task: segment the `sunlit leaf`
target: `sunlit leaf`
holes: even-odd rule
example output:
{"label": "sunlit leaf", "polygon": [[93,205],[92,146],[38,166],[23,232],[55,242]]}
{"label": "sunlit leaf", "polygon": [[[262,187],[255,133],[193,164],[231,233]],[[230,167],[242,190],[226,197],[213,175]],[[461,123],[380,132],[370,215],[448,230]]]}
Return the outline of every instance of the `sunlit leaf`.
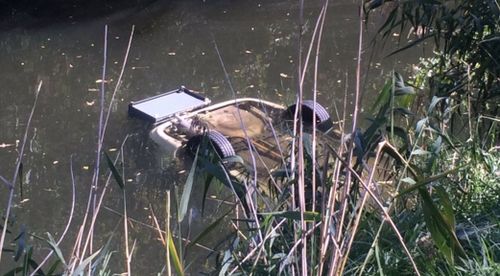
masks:
{"label": "sunlit leaf", "polygon": [[447,98],[445,97],[438,97],[434,96],[432,99],[430,104],[429,105],[427,113],[430,114],[433,112],[437,104],[441,101]]}
{"label": "sunlit leaf", "polygon": [[62,252],[56,242],[52,236],[49,232],[47,232],[48,240],[49,245],[51,248],[55,253],[58,258],[62,263],[66,268],[66,263],[63,255]]}
{"label": "sunlit leaf", "polygon": [[433,154],[438,154],[441,149],[442,145],[442,137],[440,136],[438,136],[434,142],[431,146],[431,147]]}
{"label": "sunlit leaf", "polygon": [[[420,174],[416,175],[417,179],[417,183],[414,185],[405,190],[401,191],[398,195],[399,196],[412,192],[416,190],[432,183],[433,182],[446,177],[450,174],[453,173],[457,172],[459,170],[463,169],[468,166],[460,166],[462,167],[457,167],[444,172],[429,177],[425,177],[425,178]],[[413,170],[414,174],[417,170]]]}
{"label": "sunlit leaf", "polygon": [[426,155],[430,154],[430,152],[422,149],[416,149],[412,151],[411,154],[414,155]]}
{"label": "sunlit leaf", "polygon": [[417,183],[414,179],[410,177],[406,177],[406,178],[401,179],[401,183],[402,182],[412,185],[415,185]]}
{"label": "sunlit leaf", "polygon": [[167,229],[168,233],[168,245],[170,256],[173,262],[175,271],[176,271],[177,275],[184,275],[184,269],[183,267],[173,240],[172,235],[169,229]]}
{"label": "sunlit leaf", "polygon": [[93,260],[93,259],[97,257],[101,251],[102,250],[98,250],[90,256],[83,260],[80,264],[74,271],[72,275],[76,276],[80,276],[87,275],[85,272],[89,265]]}
{"label": "sunlit leaf", "polygon": [[198,146],[193,163],[187,178],[181,198],[179,209],[178,217],[178,221],[181,222],[187,212],[190,197],[191,197],[192,188],[194,183],[196,169],[198,162],[199,148]]}
{"label": "sunlit leaf", "polygon": [[222,162],[225,164],[234,163],[245,164],[245,162],[242,157],[237,155],[233,155],[233,156],[226,157],[222,159]]}
{"label": "sunlit leaf", "polygon": [[415,94],[414,88],[410,86],[407,86],[404,81],[402,76],[399,73],[395,72],[394,74],[395,78],[394,89],[394,95],[396,96],[411,95]]}
{"label": "sunlit leaf", "polygon": [[421,133],[428,120],[429,119],[425,118],[420,120],[419,120],[416,125],[415,129],[417,136],[420,136]]}

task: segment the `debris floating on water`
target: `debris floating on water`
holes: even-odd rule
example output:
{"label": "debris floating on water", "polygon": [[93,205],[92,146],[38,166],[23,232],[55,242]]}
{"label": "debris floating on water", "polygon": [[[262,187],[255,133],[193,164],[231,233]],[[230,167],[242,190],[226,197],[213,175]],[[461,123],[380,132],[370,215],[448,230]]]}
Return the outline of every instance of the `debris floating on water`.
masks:
{"label": "debris floating on water", "polygon": [[14,146],[14,144],[10,144],[2,143],[1,145],[0,143],[0,148],[4,148]]}

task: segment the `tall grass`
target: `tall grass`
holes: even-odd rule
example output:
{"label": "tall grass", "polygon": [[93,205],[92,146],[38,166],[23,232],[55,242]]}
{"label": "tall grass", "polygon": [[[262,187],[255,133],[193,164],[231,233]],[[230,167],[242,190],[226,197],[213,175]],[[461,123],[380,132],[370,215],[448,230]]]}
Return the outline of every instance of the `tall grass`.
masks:
{"label": "tall grass", "polygon": [[[305,128],[302,115],[302,101],[308,97],[317,102],[318,70],[321,59],[321,43],[329,2],[324,0],[308,45],[303,33],[304,18],[303,11],[304,1],[300,0],[296,106],[289,148],[279,150],[282,166],[268,172],[267,180],[279,187],[273,192],[265,192],[256,170],[259,154],[252,145],[253,141],[246,135],[246,143],[250,152],[250,165],[238,157],[220,158],[208,140],[203,140],[197,153],[182,193],[166,191],[165,219],[158,219],[151,207],[154,229],[165,251],[165,275],[186,275],[190,268],[185,254],[194,246],[202,247],[217,257],[211,268],[220,275],[233,274],[266,275],[322,275],[447,274],[478,274],[491,275],[499,271],[500,243],[498,203],[500,152],[498,145],[498,116],[492,112],[491,99],[492,91],[481,91],[497,84],[477,85],[479,68],[469,66],[474,72],[465,77],[467,87],[475,92],[458,98],[449,93],[432,95],[423,108],[414,106],[430,84],[428,76],[432,68],[449,79],[448,67],[428,61],[420,65],[432,64],[409,82],[405,82],[402,76],[394,72],[389,75],[368,117],[371,121],[365,129],[360,129],[361,75],[363,60],[365,9],[360,9],[354,112],[350,125],[344,125],[346,115],[336,119],[340,136],[319,132],[313,109],[312,128]],[[123,196],[124,270],[127,275],[131,275],[135,246],[129,239],[126,187],[124,182],[125,170],[117,165],[119,160],[124,164],[123,148],[128,138],[124,138],[120,152],[114,159],[104,151],[104,140],[112,103],[120,87],[134,33],[132,29],[119,78],[107,110],[105,106],[105,89],[107,54],[107,26],[105,36],[95,166],[84,219],[77,223],[78,233],[71,253],[63,252],[59,246],[72,223],[75,198],[75,183],[71,166],[73,196],[71,212],[63,234],[56,240],[50,234],[46,240],[52,251],[38,265],[32,256],[32,248],[26,247],[24,230],[17,238],[16,261],[24,257],[20,266],[13,269],[11,273],[42,274],[107,275],[112,254],[109,243],[101,246],[94,242],[95,229],[106,193],[112,180],[117,183]],[[194,237],[183,236],[182,222],[189,217],[189,204],[194,185],[204,188],[204,197],[215,182],[223,183],[232,194],[233,202],[223,202],[231,207]],[[20,174],[24,147],[40,89],[40,82],[11,181],[1,177],[10,195],[0,241],[0,248],[4,248],[15,184]],[[224,242],[210,249],[202,244],[215,229],[230,226],[230,232]],[[465,142],[455,136],[451,115],[455,120],[466,118],[469,136]],[[214,47],[234,99],[236,94],[214,36]],[[231,176],[230,170],[234,165],[247,166],[249,178],[242,180]],[[384,25],[390,30],[407,19],[410,13],[402,13],[401,21],[392,21],[400,10],[394,10]],[[368,9],[379,7],[380,1],[360,1]],[[103,156],[109,169],[104,178],[99,170]],[[312,94],[305,91],[304,81],[312,77],[313,85]],[[493,42],[487,33],[481,33],[479,45]],[[276,139],[280,125],[271,128]],[[308,69],[314,58],[312,74]],[[246,132],[246,127],[241,119],[241,128]]]}
{"label": "tall grass", "polygon": [[[56,241],[49,232],[47,238],[35,236],[24,230],[13,240],[17,241],[15,262],[24,257],[23,263],[9,271],[13,276],[20,272],[24,275],[53,275],[61,273],[67,275],[85,275],[101,273],[107,273],[110,258],[112,254],[109,240],[106,245],[99,245],[100,249],[94,247],[94,228],[99,216],[103,201],[110,182],[114,178],[122,190],[124,203],[123,210],[125,241],[125,262],[127,275],[131,275],[131,264],[135,243],[129,248],[128,231],[128,222],[126,200],[126,192],[122,175],[126,172],[122,169],[121,174],[114,164],[121,158],[123,164],[123,145],[127,142],[128,136],[124,140],[119,154],[114,161],[105,153],[103,143],[109,118],[111,113],[111,107],[120,88],[134,33],[134,26],[132,29],[118,80],[111,97],[108,108],[105,108],[106,88],[107,45],[108,27],[106,26],[104,32],[104,44],[101,88],[96,145],[96,155],[94,171],[92,181],[89,185],[89,192],[86,211],[82,220],[75,223],[73,219],[76,199],[75,180],[73,172],[73,155],[70,159],[71,184],[73,188],[70,214],[64,230]],[[9,181],[3,177],[0,178],[7,186],[9,190],[9,198],[0,241],[0,260],[5,249],[4,242],[10,227],[9,221],[13,198],[15,191],[17,179],[22,177],[22,159],[26,142],[30,128],[30,124],[35,112],[36,105],[42,86],[41,80],[35,92],[35,101],[27,122],[24,137],[20,147],[13,178]],[[33,247],[27,244],[26,235],[40,240],[48,245],[52,249],[39,264],[33,257]],[[73,244],[73,252],[63,252],[60,245],[66,237],[67,232],[75,225],[78,229],[76,238]],[[110,170],[105,178],[101,176],[100,167],[101,159],[104,154]]]}
{"label": "tall grass", "polygon": [[[282,192],[267,199],[273,204],[263,206],[256,201],[256,197],[246,194],[257,190],[248,188],[258,184],[256,177],[245,183],[245,194],[235,194],[243,209],[251,211],[245,219],[250,222],[250,230],[240,227],[235,231],[235,237],[230,249],[224,253],[224,258],[221,264],[221,273],[234,273],[239,270],[251,273],[278,273],[307,275],[316,274],[340,274],[344,271],[360,222],[367,211],[367,199],[372,198],[372,207],[379,210],[381,221],[388,221],[401,244],[415,273],[419,272],[402,236],[387,210],[382,199],[375,191],[376,182],[375,175],[377,167],[381,166],[381,156],[393,148],[386,142],[380,142],[372,167],[358,166],[366,163],[357,126],[357,115],[359,110],[363,32],[364,23],[360,14],[360,31],[357,68],[355,110],[350,139],[343,138],[338,148],[319,142],[318,137],[327,141],[332,138],[322,136],[317,130],[314,122],[311,133],[304,132],[301,111],[302,101],[304,97],[303,86],[312,50],[316,44],[315,76],[317,76],[321,38],[329,1],[325,1],[323,5],[314,30],[307,54],[302,58],[302,38],[299,34],[299,56],[297,97],[292,136],[297,138],[293,140],[290,152],[285,152],[284,160],[290,160],[290,166],[283,166],[291,169],[282,181]],[[211,161],[224,164],[225,160],[218,158]],[[299,17],[299,27],[303,24],[302,11]],[[197,158],[207,158],[196,155],[194,166],[198,166]],[[317,151],[318,143],[322,145],[322,151]],[[316,88],[311,96],[316,100]],[[218,174],[209,170],[212,176]],[[316,193],[321,186],[321,194]],[[254,151],[252,156],[260,154]],[[252,143],[247,136],[247,143]],[[228,184],[235,180],[229,179]],[[362,194],[361,200],[357,194]]]}
{"label": "tall grass", "polygon": [[[468,153],[468,149],[459,144],[453,136],[454,127],[447,118],[451,111],[464,104],[466,110],[472,110],[471,103],[450,100],[445,97],[430,98],[424,111],[413,106],[422,95],[418,89],[426,89],[415,83],[408,83],[396,72],[391,73],[372,109],[371,122],[365,130],[358,129],[364,19],[364,15],[360,13],[355,102],[353,117],[349,132],[337,141],[317,131],[314,119],[311,133],[304,132],[301,114],[301,102],[305,96],[303,85],[312,51],[316,45],[312,98],[316,100],[317,74],[322,31],[328,5],[326,0],[318,16],[307,53],[303,56],[303,36],[299,35],[299,52],[297,96],[292,135],[294,139],[289,151],[285,151],[281,157],[291,163],[282,165],[287,174],[279,173],[281,189],[276,195],[264,196],[270,204],[260,204],[250,193],[260,193],[254,189],[258,182],[255,177],[242,184],[246,190],[235,193],[236,203],[249,212],[243,212],[245,224],[236,224],[231,240],[220,254],[224,256],[215,269],[220,273],[308,275],[371,274],[400,273],[415,274],[467,273],[468,269],[480,271],[496,271],[499,253],[497,234],[482,237],[495,246],[474,246],[474,251],[456,227],[462,216],[460,207],[453,203],[464,193],[449,183],[464,183],[465,178],[456,175],[471,175],[469,163],[455,162],[450,157]],[[234,181],[228,173],[222,174],[204,166],[208,182],[214,177],[234,188]],[[499,120],[493,116],[488,139],[498,140],[495,123]],[[210,157],[210,161],[227,170],[228,160]],[[490,181],[498,178],[496,169],[489,165]],[[485,149],[498,159],[498,145]],[[470,120],[477,119],[470,112],[458,116]],[[488,224],[494,227],[498,225],[498,220],[492,219]],[[269,178],[275,183],[277,174],[270,173]],[[299,16],[299,30],[303,23],[302,12]],[[430,263],[427,255],[436,256],[436,260]],[[194,167],[207,165],[195,161]],[[197,154],[197,160],[209,158]],[[469,128],[475,136],[480,133]],[[477,186],[477,182],[467,185]]]}

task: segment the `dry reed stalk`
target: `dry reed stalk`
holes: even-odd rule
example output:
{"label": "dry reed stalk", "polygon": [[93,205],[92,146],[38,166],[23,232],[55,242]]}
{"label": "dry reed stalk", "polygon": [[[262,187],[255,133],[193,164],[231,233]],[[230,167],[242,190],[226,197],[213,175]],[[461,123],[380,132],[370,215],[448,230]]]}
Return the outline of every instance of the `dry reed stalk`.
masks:
{"label": "dry reed stalk", "polygon": [[316,170],[316,132],[317,128],[316,117],[317,90],[318,69],[319,65],[319,56],[322,34],[328,6],[328,0],[325,0],[322,11],[323,11],[322,16],[320,15],[321,20],[316,47],[315,61],[314,70],[313,93],[313,117],[312,122],[313,126],[312,137],[312,183],[312,211],[315,212],[316,198],[316,173],[314,173]]}
{"label": "dry reed stalk", "polygon": [[[382,211],[384,220],[388,222],[396,235],[399,241],[411,263],[414,270],[417,275],[420,275],[418,268],[406,245],[402,236],[394,222],[390,216],[387,209],[373,192],[366,184],[361,176],[351,167],[343,160],[344,165],[359,182],[370,196],[375,202],[377,206]],[[392,151],[398,151],[385,140],[379,143],[378,147],[383,148],[388,147]],[[341,157],[337,156],[339,158]]]}
{"label": "dry reed stalk", "polygon": [[[335,248],[331,257],[332,261],[329,263],[334,263],[335,258],[342,254],[339,246],[334,236],[334,233],[330,234],[328,233],[330,224],[332,220],[336,215],[338,211],[335,210],[335,201],[337,200],[341,173],[342,165],[341,160],[334,156],[334,160],[332,178],[333,185],[329,190],[329,194],[325,205],[322,209],[323,216],[322,217],[323,226],[320,234],[320,249],[319,251],[320,255],[318,275],[322,275],[324,270],[326,255],[331,241]],[[345,122],[346,116],[347,90],[348,92],[347,78],[348,78],[346,73],[345,90],[343,103],[344,103],[342,119],[339,118],[339,132],[344,133],[344,127],[343,122]],[[340,156],[344,155],[345,138],[342,135],[338,151]],[[328,159],[326,159],[324,164],[328,164]],[[330,152],[326,147],[325,152]],[[338,227],[337,222],[335,227]],[[339,117],[338,112],[337,115]],[[326,179],[325,175],[324,179]]]}
{"label": "dry reed stalk", "polygon": [[[158,236],[162,244],[165,248],[166,252],[165,259],[166,257],[166,263],[167,275],[170,276],[172,275],[171,269],[170,256],[170,250],[168,244],[168,242],[170,238],[170,190],[166,190],[166,198],[165,205],[166,209],[165,224],[165,230],[161,230],[161,228],[159,224],[156,216],[151,205],[150,206],[151,215],[155,224],[154,229],[158,232]],[[165,233],[165,237],[163,236]]]}
{"label": "dry reed stalk", "polygon": [[[348,166],[351,166],[352,162],[354,146],[355,134],[357,126],[357,118],[359,111],[360,98],[361,94],[360,88],[361,80],[361,61],[362,51],[364,26],[363,17],[363,10],[364,9],[360,8],[359,21],[359,32],[358,47],[357,56],[356,77],[355,98],[353,116],[351,133],[352,137],[349,142],[348,149],[348,155],[347,162]],[[351,174],[349,169],[346,177],[347,189],[345,189],[344,198],[342,209],[342,214],[341,219],[339,223],[340,228],[338,234],[337,241],[340,241],[340,236],[343,231],[343,227],[348,208],[347,205],[348,204],[347,199],[349,192],[350,194]],[[362,0],[360,2],[360,7],[364,6]]]}
{"label": "dry reed stalk", "polygon": [[[85,231],[87,221],[91,210],[90,208],[93,204],[92,212],[96,211],[95,210],[95,198],[97,191],[97,184],[99,176],[100,161],[100,157],[102,146],[102,141],[101,137],[103,124],[102,126],[104,110],[104,97],[105,81],[107,58],[107,46],[108,26],[105,24],[104,33],[103,58],[102,74],[101,78],[100,101],[100,107],[99,112],[97,145],[96,158],[96,165],[94,169],[91,185],[89,192],[87,204],[84,217],[79,230],[73,249],[72,258],[80,259],[80,264],[83,259],[84,255],[85,257],[86,245],[83,251],[80,251],[81,245]],[[70,270],[72,272],[76,267],[73,266]],[[92,236],[92,232],[86,232],[91,236]],[[76,262],[73,264],[76,265]]]}
{"label": "dry reed stalk", "polygon": [[[248,260],[254,256],[256,251],[259,250],[259,253],[255,259],[254,263],[252,267],[254,269],[257,264],[259,259],[260,253],[264,248],[265,242],[271,237],[272,233],[278,230],[287,220],[288,219],[282,219],[281,221],[276,224],[276,226],[272,227],[269,232],[265,237],[264,235],[264,240],[262,241],[255,247],[249,252],[247,254],[239,263],[244,263]],[[234,274],[239,267],[237,266],[228,274],[230,275]],[[235,229],[239,232],[241,231],[237,229]]]}
{"label": "dry reed stalk", "polygon": [[[376,244],[378,241],[383,228],[385,225],[385,219],[380,224],[369,250],[359,270],[358,276],[363,275],[364,270],[372,254]],[[408,160],[404,159],[402,155],[400,155],[396,148],[395,148],[389,143],[385,146],[389,147],[392,152],[398,156],[398,158],[404,165],[401,175],[406,175],[409,168],[410,170],[409,160],[411,160],[413,156],[413,153],[417,147],[418,143],[414,142],[412,148],[410,151],[410,155],[408,158]],[[388,208],[388,213],[391,213],[397,201],[397,196],[389,204]],[[399,192],[402,182],[400,176],[398,182],[396,186],[396,193]],[[421,138],[422,132],[420,132],[416,138],[416,142]]]}
{"label": "dry reed stalk", "polygon": [[[92,215],[89,227],[87,231],[88,235],[86,236],[84,246],[80,252],[79,249],[80,244],[75,244],[74,246],[72,255],[73,263],[68,269],[72,274],[77,265],[81,264],[85,257],[85,253],[89,247],[90,242],[92,237],[91,233],[94,231],[94,227],[103,202],[104,197],[108,188],[112,177],[112,173],[110,171],[107,176],[106,180],[101,193],[98,199],[96,207],[96,212]],[[83,238],[83,234],[86,226],[82,224],[80,228],[79,235],[77,239],[81,243]],[[130,136],[131,135],[127,135],[123,141],[121,145],[121,149],[123,149],[125,144]],[[119,159],[121,155],[123,150],[120,150],[117,156],[113,162],[116,163]]]}
{"label": "dry reed stalk", "polygon": [[[101,196],[97,202],[97,194],[99,174],[100,159],[104,137],[107,128],[107,124],[111,113],[111,107],[115,100],[115,96],[121,85],[121,81],[127,63],[133,37],[135,27],[133,25],[121,68],[118,80],[113,92],[106,115],[104,120],[104,103],[105,83],[107,59],[107,46],[108,26],[106,25],[104,30],[103,61],[102,77],[100,99],[99,123],[98,130],[98,139],[97,146],[96,167],[94,173],[85,215],[81,224],[79,232],[74,246],[72,255],[82,262],[86,253],[88,246],[89,250],[89,255],[91,255],[93,251],[93,232],[95,221],[96,219],[111,176],[111,172],[108,176],[105,186],[101,192]],[[90,212],[90,207],[92,203],[92,217],[88,231],[85,230]],[[84,233],[87,233],[83,249],[80,250],[84,237]],[[128,137],[128,135],[122,143],[122,148]]]}
{"label": "dry reed stalk", "polygon": [[[72,221],[74,213],[74,209],[76,201],[76,196],[75,181],[73,169],[73,155],[71,155],[70,158],[70,170],[72,189],[72,201],[69,217],[64,230],[60,237],[56,243],[57,247],[60,244],[66,235],[68,231]],[[53,248],[46,256],[38,265],[33,271],[30,275],[30,276],[34,276],[43,266],[48,260],[54,252]]]}
{"label": "dry reed stalk", "polygon": [[[251,141],[246,127],[244,124],[239,108],[237,108],[238,115],[240,122],[240,126],[244,133],[247,144],[248,149],[251,157],[253,170],[253,178],[252,185],[253,186],[249,187],[248,182],[244,182],[246,190],[247,203],[249,206],[257,229],[259,229],[258,232],[259,241],[261,241],[263,238],[259,221],[257,207],[256,205],[257,201],[257,174],[256,161]],[[234,89],[228,73],[214,37],[213,39],[214,47],[218,57],[220,64],[222,68],[229,87],[234,99],[236,99],[236,93]],[[253,241],[255,245],[259,242],[257,241]],[[238,104],[235,105],[238,107]]]}
{"label": "dry reed stalk", "polygon": [[[133,251],[130,251],[129,247],[128,226],[127,202],[126,197],[126,191],[125,187],[122,187],[123,199],[123,215],[124,231],[125,247],[125,251],[127,275],[131,276],[131,255]],[[122,173],[121,177],[125,180],[125,169],[124,150],[123,145],[122,143],[121,153]],[[134,242],[134,247],[135,245],[135,240]]]}
{"label": "dry reed stalk", "polygon": [[[167,190],[166,195],[166,206],[165,204],[166,211],[165,222],[166,232],[165,230],[166,236],[166,241],[170,240],[170,190]],[[171,269],[169,248],[167,244],[164,239],[164,244],[166,248],[166,254],[167,274],[168,276],[172,275]],[[155,217],[155,222],[157,223],[156,219]]]}
{"label": "dry reed stalk", "polygon": [[135,25],[132,25],[126,50],[122,63],[119,76],[117,80],[117,82],[113,91],[111,99],[107,110],[106,118],[104,122],[103,131],[101,138],[101,142],[102,144],[107,129],[107,125],[111,114],[112,106],[112,105],[115,101],[115,97],[122,84],[122,80],[126,66],[127,64],[133,38],[135,29]]}
{"label": "dry reed stalk", "polygon": [[[294,124],[294,137],[297,137],[298,141],[298,161],[297,159],[299,173],[297,178],[300,218],[300,227],[296,231],[296,233],[300,233],[301,250],[300,255],[301,271],[298,272],[303,276],[307,276],[307,246],[306,233],[307,225],[304,218],[305,206],[305,178],[304,173],[305,165],[304,167],[303,137],[302,114],[303,86],[301,73],[303,64],[302,63],[302,45],[304,21],[304,0],[300,0],[299,3],[300,8],[299,15],[299,28],[298,49],[299,47],[298,56],[298,75],[299,79],[297,95],[297,103],[295,113]],[[295,243],[298,244],[298,237],[295,238]],[[295,151],[292,151],[292,156],[295,156]],[[296,123],[299,127],[295,127]],[[298,128],[298,136],[296,132]],[[308,66],[304,66],[305,69]],[[296,228],[297,224],[295,224]]]}
{"label": "dry reed stalk", "polygon": [[[368,193],[366,190],[361,201],[361,204],[356,215],[354,217],[354,225],[347,228],[351,234],[350,238],[345,249],[344,257],[342,258],[340,266],[338,270],[339,272],[343,271],[345,266],[355,237],[360,223],[366,202],[368,198]],[[372,183],[375,185],[378,183],[373,183],[373,179],[376,168],[379,162],[380,158],[383,153],[383,144],[379,144],[378,146],[374,163],[370,171],[368,179],[367,184],[363,185],[371,189]],[[343,241],[342,244],[346,244]]]}

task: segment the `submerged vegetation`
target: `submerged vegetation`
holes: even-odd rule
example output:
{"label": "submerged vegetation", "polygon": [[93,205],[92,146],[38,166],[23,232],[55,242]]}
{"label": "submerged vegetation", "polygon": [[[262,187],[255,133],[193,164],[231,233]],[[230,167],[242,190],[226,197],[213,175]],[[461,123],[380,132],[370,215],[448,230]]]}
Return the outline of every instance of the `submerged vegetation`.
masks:
{"label": "submerged vegetation", "polygon": [[[321,54],[321,38],[329,1],[322,6],[309,44],[300,35],[296,108],[290,134],[294,139],[282,156],[283,164],[269,173],[265,180],[256,179],[255,164],[248,164],[237,156],[221,158],[208,139],[202,140],[194,151],[193,163],[182,191],[167,191],[166,216],[160,220],[152,213],[159,242],[165,249],[164,274],[184,275],[189,268],[186,252],[196,245],[203,244],[209,234],[219,228],[229,228],[223,242],[210,249],[214,261],[208,265],[207,273],[219,274],[286,275],[373,275],[377,274],[432,275],[493,275],[500,272],[500,146],[499,142],[500,78],[500,5],[496,0],[472,1],[366,1],[359,22],[359,44],[353,119],[349,123],[345,114],[336,119],[341,138],[319,130],[314,117],[310,126],[304,120],[301,107],[306,97],[317,101],[316,80]],[[90,192],[86,215],[80,225],[79,234],[70,255],[64,255],[58,246],[64,235],[57,242],[50,234],[44,239],[52,251],[42,262],[33,259],[33,248],[27,245],[27,232],[23,230],[17,235],[10,232],[9,202],[3,224],[0,246],[4,255],[13,253],[16,265],[7,275],[111,274],[110,259],[118,258],[108,243],[94,244],[94,228],[108,184],[114,180],[123,193],[123,224],[126,273],[132,274],[130,265],[134,260],[134,243],[128,239],[127,205],[122,168],[124,161],[121,152],[115,160],[106,152],[103,143],[108,118],[102,106],[100,118],[93,187]],[[422,60],[407,81],[398,73],[390,72],[370,112],[360,114],[361,81],[365,20],[380,7],[390,11],[379,31],[379,39],[384,40],[395,30],[401,32],[411,30],[409,42],[400,41],[400,48],[391,54],[398,54],[428,39],[434,39],[434,55]],[[192,190],[203,188],[203,208],[209,189],[217,188],[233,200],[221,200],[221,215],[193,238],[182,229],[183,221],[190,220],[189,205]],[[21,144],[20,153],[12,181],[1,178],[13,195],[17,177],[22,174],[22,159],[26,136]],[[248,178],[235,178],[229,171],[235,167],[246,169]],[[100,181],[99,164],[101,160],[109,170],[106,178]],[[14,250],[5,245],[6,235],[16,236]],[[314,84],[311,94],[303,87],[306,77]],[[369,119],[362,130],[358,121],[361,114]],[[259,185],[267,182],[276,188],[272,190]],[[304,23],[300,14],[301,31]],[[119,90],[119,81],[113,95]]]}

